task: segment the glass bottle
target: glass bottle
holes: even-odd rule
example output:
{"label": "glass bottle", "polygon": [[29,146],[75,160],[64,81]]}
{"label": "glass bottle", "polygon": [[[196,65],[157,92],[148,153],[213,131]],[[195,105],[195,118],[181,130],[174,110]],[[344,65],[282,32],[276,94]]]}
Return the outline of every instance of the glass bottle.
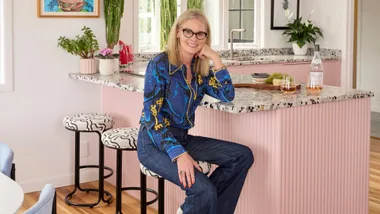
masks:
{"label": "glass bottle", "polygon": [[307,93],[311,95],[320,95],[323,89],[323,65],[320,53],[319,45],[315,45],[314,57],[313,58],[310,67],[310,71],[307,82],[306,87]]}

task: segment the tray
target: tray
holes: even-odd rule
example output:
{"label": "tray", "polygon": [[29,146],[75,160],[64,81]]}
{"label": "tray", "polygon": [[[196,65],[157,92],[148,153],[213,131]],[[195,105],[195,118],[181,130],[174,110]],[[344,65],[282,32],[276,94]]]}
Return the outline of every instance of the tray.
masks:
{"label": "tray", "polygon": [[[254,83],[237,83],[239,84],[234,84],[234,87],[237,88],[252,88],[262,90],[276,90],[281,91],[280,86],[274,86],[273,84],[261,83],[262,84]],[[301,89],[301,85],[297,85],[297,90]]]}

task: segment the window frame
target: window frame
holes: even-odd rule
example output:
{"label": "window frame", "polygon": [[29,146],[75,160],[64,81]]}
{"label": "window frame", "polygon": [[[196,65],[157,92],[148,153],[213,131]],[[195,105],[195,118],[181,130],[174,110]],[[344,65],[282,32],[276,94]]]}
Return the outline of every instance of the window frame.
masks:
{"label": "window frame", "polygon": [[[240,1],[239,8],[235,9],[228,8],[228,13],[233,12],[238,12],[239,14],[239,27],[241,30],[242,26],[242,12],[249,11],[251,11],[255,13],[255,9],[253,8],[242,8],[242,0],[238,0]],[[242,36],[241,32],[239,35],[239,39],[234,40],[234,43],[253,43],[255,39],[254,37],[252,41],[247,41],[241,38]],[[229,39],[230,41],[230,38]]]}
{"label": "window frame", "polygon": [[[234,49],[240,49],[255,48],[259,48],[260,46],[260,33],[263,29],[261,27],[261,10],[264,8],[261,8],[262,2],[263,0],[255,0],[254,7],[254,28],[254,32],[253,36],[254,36],[253,42],[245,43],[238,42],[234,42]],[[226,36],[225,44],[226,42],[226,48],[230,48],[230,42],[228,42],[229,37],[228,26],[224,25],[225,26],[226,26],[225,32]],[[225,4],[224,13],[228,15],[227,16],[228,18],[229,12],[229,0],[224,0]],[[229,18],[226,20],[229,21]]]}
{"label": "window frame", "polygon": [[[229,0],[220,0],[219,4],[219,18],[222,22],[221,26],[218,32],[213,31],[213,33],[217,33],[220,35],[218,45],[212,45],[213,50],[227,50],[230,48],[230,44],[228,40],[229,36],[228,28],[229,16]],[[260,37],[262,29],[261,28],[261,10],[264,8],[261,8],[263,0],[255,0],[254,7],[255,18],[254,23],[254,41],[251,43],[240,43],[234,42],[234,49],[260,48],[260,41]],[[138,37],[139,33],[139,0],[134,0],[134,5],[135,11],[134,16],[136,21],[134,23],[134,40],[136,51],[140,49],[139,45],[139,41]],[[181,14],[186,10],[187,0],[178,0],[177,4],[181,4],[176,6],[182,10],[177,12],[177,14]],[[141,52],[144,53],[150,53],[148,52]],[[222,24],[226,22],[228,24]]]}
{"label": "window frame", "polygon": [[13,0],[5,0],[0,2],[0,57],[2,57],[0,66],[0,70],[4,70],[4,83],[0,83],[0,92],[8,92],[13,91],[13,15],[12,17],[13,9]]}

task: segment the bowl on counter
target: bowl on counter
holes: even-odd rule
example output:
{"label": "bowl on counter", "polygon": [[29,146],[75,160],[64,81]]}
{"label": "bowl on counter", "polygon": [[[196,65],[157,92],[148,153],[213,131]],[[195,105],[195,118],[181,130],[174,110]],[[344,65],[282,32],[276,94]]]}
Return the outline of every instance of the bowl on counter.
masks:
{"label": "bowl on counter", "polygon": [[255,73],[251,74],[254,84],[255,83],[260,84],[264,84],[267,79],[268,79],[269,75],[268,73]]}

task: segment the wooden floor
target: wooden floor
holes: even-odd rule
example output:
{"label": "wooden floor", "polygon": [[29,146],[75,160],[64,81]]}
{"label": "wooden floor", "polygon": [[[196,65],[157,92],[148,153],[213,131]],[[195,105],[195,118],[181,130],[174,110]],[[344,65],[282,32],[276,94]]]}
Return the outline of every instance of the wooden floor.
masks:
{"label": "wooden floor", "polygon": [[371,139],[371,144],[370,165],[370,178],[369,203],[369,208],[370,214],[379,214],[380,212],[380,140],[376,139]]}
{"label": "wooden floor", "polygon": [[[109,205],[103,202],[99,205],[93,208],[68,206],[65,202],[65,196],[73,190],[72,186],[57,188],[57,214],[115,214],[115,200]],[[123,214],[140,214],[140,204],[138,200],[132,197],[125,192],[123,192],[123,201],[122,208]],[[97,201],[97,193],[91,192],[87,194],[84,192],[77,191],[71,201],[81,203],[93,203]],[[39,196],[39,192],[32,193],[25,194],[24,202],[21,209],[19,210],[18,214],[21,214],[27,209],[37,202]],[[115,198],[115,187],[109,183],[105,183],[105,189],[111,192],[111,193]],[[84,183],[83,186],[85,188],[98,188],[98,183],[96,182]],[[152,208],[148,208],[147,214],[155,214],[158,212]]]}
{"label": "wooden floor", "polygon": [[[369,210],[369,214],[380,214],[380,139],[371,139],[370,175]],[[57,210],[58,214],[89,214],[93,213],[100,214],[115,214],[115,203],[108,205],[103,203],[103,204],[92,209],[88,208],[71,207],[66,205],[64,198],[72,189],[72,187],[62,187],[57,189]],[[136,214],[140,213],[140,206],[139,201],[124,192],[123,195],[123,214]],[[29,193],[25,195],[25,199],[22,207],[19,213],[21,213],[33,205],[38,200],[39,194],[38,192],[34,193]],[[96,201],[97,193],[89,193],[88,195],[78,192],[79,194],[72,198],[74,201],[78,201],[86,203]],[[114,187],[106,182],[105,188],[111,192],[111,194],[115,196]],[[87,186],[97,187],[97,182],[87,183]],[[154,209],[148,208],[148,214],[158,213]]]}

